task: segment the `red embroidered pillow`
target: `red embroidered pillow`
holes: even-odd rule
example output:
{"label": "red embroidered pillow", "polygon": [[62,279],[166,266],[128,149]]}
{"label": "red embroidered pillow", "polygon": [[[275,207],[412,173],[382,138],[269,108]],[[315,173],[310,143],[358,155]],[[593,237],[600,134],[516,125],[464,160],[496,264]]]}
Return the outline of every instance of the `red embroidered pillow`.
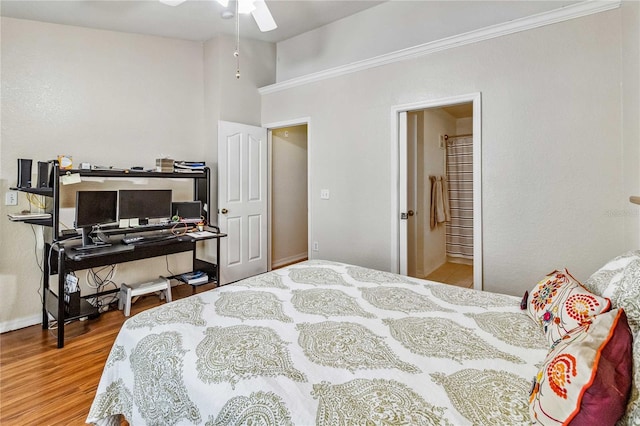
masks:
{"label": "red embroidered pillow", "polygon": [[551,349],[541,369],[535,379],[530,396],[530,413],[533,424],[552,425],[564,424],[583,425],[613,425],[624,415],[630,392],[632,376],[632,335],[623,309],[617,309],[592,317],[590,322],[570,332]]}
{"label": "red embroidered pillow", "polygon": [[566,269],[562,271],[554,271],[538,283],[529,294],[527,305],[527,310],[530,317],[544,328],[549,344],[552,344],[593,316],[609,310],[611,305],[609,299],[594,294],[585,289]]}

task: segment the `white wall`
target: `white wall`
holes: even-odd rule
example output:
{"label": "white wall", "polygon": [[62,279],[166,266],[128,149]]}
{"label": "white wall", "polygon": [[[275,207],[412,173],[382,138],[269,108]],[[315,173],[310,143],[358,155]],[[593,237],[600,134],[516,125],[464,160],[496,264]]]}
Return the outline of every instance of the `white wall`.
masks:
{"label": "white wall", "polygon": [[[89,29],[6,18],[2,18],[2,158],[0,174],[2,193],[16,184],[16,158],[31,158],[35,161],[53,159],[59,154],[71,155],[75,163],[83,162],[120,167],[140,166],[153,167],[158,156],[165,155],[180,159],[201,157],[204,151],[202,43]],[[43,228],[2,220],[2,243],[0,249],[0,271],[2,294],[0,302],[0,320],[5,328],[8,322],[18,326],[40,321],[41,275],[42,252],[36,244],[34,232],[38,235]],[[165,261],[161,258],[155,261],[146,261],[134,271],[129,265],[120,265],[115,279],[120,281],[144,279],[152,270],[155,279],[159,271],[166,273]],[[24,194],[19,194],[20,207],[1,207],[1,216],[27,207]],[[179,255],[168,263],[173,266],[184,263]]]}
{"label": "white wall", "polygon": [[270,214],[272,229],[271,267],[276,267],[306,258],[308,250],[307,203],[308,198],[307,189],[307,125],[301,125],[276,129],[272,131],[272,153],[271,210]]}
{"label": "white wall", "polygon": [[[217,156],[217,121],[221,119],[260,124],[261,98],[256,88],[275,82],[275,44],[251,41],[241,41],[241,80],[235,79],[234,43],[227,36],[205,43],[106,31],[7,18],[1,18],[2,63],[1,74],[2,104],[2,135],[0,149],[0,188],[3,194],[16,183],[17,158],[48,160],[60,154],[72,155],[75,163],[83,162],[120,167],[140,166],[153,168],[156,158],[166,155],[178,159],[205,159],[215,173]],[[0,303],[0,332],[41,321],[41,249],[43,228],[0,220],[0,287],[3,291]],[[183,272],[190,268],[190,252],[172,256],[118,265],[115,282],[136,282],[167,274],[167,262],[172,272]],[[23,194],[19,194],[20,207],[6,207],[0,202],[0,216],[28,207]],[[213,256],[215,244],[204,243],[204,252],[199,253],[210,260]],[[178,184],[176,191],[190,192],[191,182],[187,182],[187,191]],[[84,272],[80,272],[81,284],[85,287]],[[214,221],[216,205],[215,201],[211,207]]]}
{"label": "white wall", "polygon": [[470,31],[555,9],[577,2],[573,1],[511,1],[389,1],[351,16],[278,43],[277,81],[279,82],[403,49],[453,36]]}
{"label": "white wall", "polygon": [[[232,37],[223,35],[204,43],[204,129],[205,133],[204,158],[214,171],[213,176],[217,176],[217,133],[219,120],[236,122],[260,126],[261,98],[256,88],[275,82],[275,61],[276,49],[274,44],[252,40],[241,40],[240,80],[236,78],[237,63],[233,54],[235,47],[235,41]],[[217,225],[217,187],[215,179],[212,185],[212,222]],[[213,256],[213,243],[207,247],[209,256]]]}
{"label": "white wall", "polygon": [[273,83],[275,79],[275,60],[276,48],[273,43],[262,42],[254,40],[241,40],[240,47],[240,79],[236,78],[237,63],[233,53],[235,49],[235,38],[223,35],[206,42],[204,46],[205,64],[205,73],[207,93],[207,108],[211,111],[207,118],[207,126],[215,125],[217,130],[217,120],[230,121],[259,126],[261,122],[261,100],[256,88]]}
{"label": "white wall", "polygon": [[[345,261],[390,271],[391,206],[391,143],[390,112],[393,106],[478,92],[482,92],[482,165],[484,283],[487,290],[520,295],[548,272],[564,265],[582,279],[625,248],[625,221],[607,215],[608,210],[628,206],[628,195],[623,189],[622,152],[620,72],[621,9],[614,10],[476,43],[300,86],[263,94],[262,122],[279,122],[302,116],[311,117],[310,139],[315,141],[312,161],[312,238],[321,242],[318,257]],[[327,203],[318,201],[319,188],[331,188],[332,199]]]}
{"label": "white wall", "polygon": [[456,120],[456,134],[469,134],[473,133],[473,117],[467,117],[465,118],[460,118]]}
{"label": "white wall", "polygon": [[[430,186],[429,175],[441,176],[445,175],[445,151],[439,145],[439,135],[445,134],[456,135],[456,119],[442,109],[426,109],[423,114],[424,125],[424,145],[425,149],[424,162],[424,194],[430,194]],[[424,213],[421,217],[424,227],[424,266],[424,276],[428,275],[440,266],[446,262],[446,227],[444,223],[437,225],[435,229],[430,229],[430,218],[431,200],[427,195],[424,199]]]}
{"label": "white wall", "polygon": [[[623,115],[622,120],[623,144],[623,165],[624,187],[626,195],[640,195],[640,119],[640,48],[640,1],[624,1],[621,10],[622,46],[622,103]],[[613,215],[624,221],[625,225],[625,236],[626,248],[630,250],[637,250],[640,246],[640,206],[628,203],[622,209],[613,211]]]}

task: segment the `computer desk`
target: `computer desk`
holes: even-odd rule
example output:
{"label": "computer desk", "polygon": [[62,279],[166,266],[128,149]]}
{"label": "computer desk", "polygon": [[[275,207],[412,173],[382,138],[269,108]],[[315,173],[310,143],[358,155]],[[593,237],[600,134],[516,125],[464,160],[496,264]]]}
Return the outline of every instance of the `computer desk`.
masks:
{"label": "computer desk", "polygon": [[[79,312],[69,313],[65,306],[64,298],[58,295],[64,295],[65,281],[68,272],[162,256],[190,251],[193,253],[192,262],[193,270],[203,270],[212,278],[209,282],[215,282],[218,286],[220,277],[218,265],[197,258],[196,245],[198,241],[216,239],[216,262],[219,262],[220,248],[220,239],[228,235],[221,233],[217,227],[207,227],[206,231],[211,231],[212,235],[196,238],[185,235],[179,236],[175,239],[161,242],[157,244],[134,245],[132,250],[119,251],[116,244],[112,250],[106,250],[97,255],[77,260],[72,259],[67,252],[71,245],[64,241],[52,244],[46,243],[44,249],[43,286],[43,318],[42,325],[43,329],[49,329],[49,313],[57,322],[57,347],[61,349],[64,345],[64,332],[65,322],[85,318],[94,318],[100,315],[99,310],[84,299],[88,298],[95,298],[119,291],[118,289],[110,290],[81,297]],[[58,285],[57,294],[51,290],[49,276],[58,274]],[[196,292],[196,286],[192,285],[193,294]],[[176,276],[166,278],[178,278]]]}

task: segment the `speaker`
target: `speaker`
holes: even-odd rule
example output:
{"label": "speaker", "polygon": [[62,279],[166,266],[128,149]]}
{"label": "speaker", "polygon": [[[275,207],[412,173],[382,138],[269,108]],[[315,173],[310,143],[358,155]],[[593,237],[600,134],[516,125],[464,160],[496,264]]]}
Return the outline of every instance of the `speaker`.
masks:
{"label": "speaker", "polygon": [[31,188],[31,181],[32,159],[18,159],[18,165],[17,188]]}
{"label": "speaker", "polygon": [[52,164],[51,162],[44,162],[38,161],[38,175],[37,173],[38,178],[37,185],[38,188],[46,188],[51,187],[51,175],[53,171]]}

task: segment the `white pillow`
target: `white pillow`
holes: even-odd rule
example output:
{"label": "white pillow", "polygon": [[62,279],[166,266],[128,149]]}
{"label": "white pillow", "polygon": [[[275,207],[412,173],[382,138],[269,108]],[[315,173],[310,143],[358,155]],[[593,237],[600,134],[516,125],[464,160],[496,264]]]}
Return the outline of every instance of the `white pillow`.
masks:
{"label": "white pillow", "polygon": [[611,286],[617,286],[622,278],[624,270],[629,264],[637,260],[640,260],[640,250],[638,251],[630,251],[614,258],[608,262],[588,278],[583,284],[586,288],[595,293],[604,296],[605,291]]}

